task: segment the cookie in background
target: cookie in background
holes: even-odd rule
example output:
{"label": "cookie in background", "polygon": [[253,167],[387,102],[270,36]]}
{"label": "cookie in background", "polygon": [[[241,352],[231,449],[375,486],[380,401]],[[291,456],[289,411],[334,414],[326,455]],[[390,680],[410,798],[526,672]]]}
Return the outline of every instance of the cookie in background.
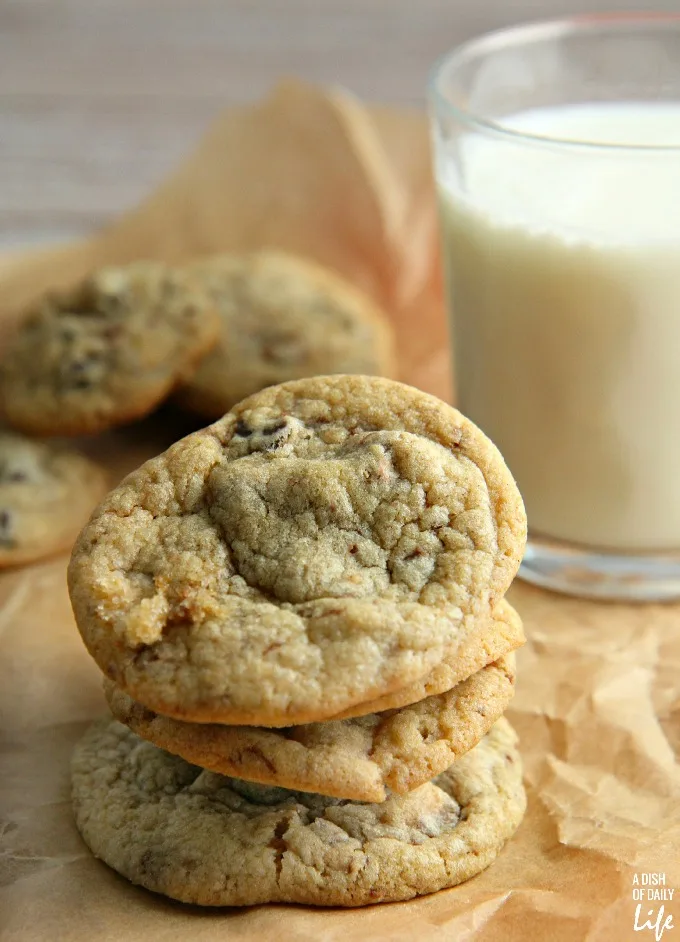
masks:
{"label": "cookie in background", "polygon": [[0,569],[29,562],[69,550],[96,503],[103,497],[107,487],[107,474],[94,462],[74,450],[51,443],[36,441],[14,432],[0,429]]}
{"label": "cookie in background", "polygon": [[187,270],[196,281],[211,294],[221,316],[221,334],[217,345],[203,358],[190,381],[177,392],[176,399],[182,405],[211,419],[219,418],[237,402],[267,386],[294,379],[338,373],[395,376],[396,367],[394,331],[388,319],[368,296],[333,272],[309,260],[289,253],[272,250],[240,256],[226,255],[199,260]]}
{"label": "cookie in background", "polygon": [[150,414],[193,369],[196,362],[217,342],[220,322],[212,299],[186,272],[171,269],[157,262],[139,262],[128,266],[101,268],[70,291],[57,295],[46,295],[25,317],[0,359],[0,407],[7,423],[29,434],[74,436],[99,432]]}

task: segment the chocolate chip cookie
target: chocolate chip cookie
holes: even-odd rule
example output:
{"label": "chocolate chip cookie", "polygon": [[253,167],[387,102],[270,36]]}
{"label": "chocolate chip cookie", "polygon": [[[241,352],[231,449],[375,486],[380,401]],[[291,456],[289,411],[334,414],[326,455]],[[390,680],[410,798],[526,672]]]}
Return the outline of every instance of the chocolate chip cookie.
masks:
{"label": "chocolate chip cookie", "polygon": [[418,681],[456,651],[472,622],[485,616],[506,591],[519,565],[526,535],[526,518],[517,488],[497,449],[471,422],[436,398],[391,380],[358,376],[333,376],[294,381],[262,391],[239,404],[218,423],[185,438],[126,478],[99,506],[75,546],[69,569],[69,587],[76,620],[86,645],[107,677],[152,711],[178,719],[275,727],[318,721]]}
{"label": "chocolate chip cookie", "polygon": [[100,269],[71,292],[45,298],[24,320],[0,361],[0,405],[8,422],[20,430],[40,435],[77,435],[97,432],[135,419],[148,413],[192,373],[195,364],[217,340],[220,324],[214,301],[184,272],[173,271],[158,263],[142,262],[122,268]]}
{"label": "chocolate chip cookie", "polygon": [[98,465],[73,450],[30,439],[16,433],[0,430],[0,568],[36,560],[70,548],[93,508],[106,491],[106,476]]}
{"label": "chocolate chip cookie", "polygon": [[202,361],[187,385],[178,392],[178,401],[192,410],[213,419],[220,417],[241,399],[265,387],[292,379],[331,373],[349,373],[392,376],[395,369],[394,339],[390,324],[369,298],[339,276],[307,260],[283,252],[268,251],[244,256],[223,256],[196,263],[192,270],[210,290],[221,314],[222,330],[218,344]]}
{"label": "chocolate chip cookie", "polygon": [[476,745],[506,709],[514,693],[515,665],[512,653],[472,675],[447,692],[400,709],[339,721],[329,721],[277,730],[255,727],[189,723],[164,717],[147,710],[113,685],[106,683],[107,700],[114,716],[144,739],[205,769],[256,782],[338,797],[375,802],[385,801],[391,791],[400,794],[409,792],[436,776]]}
{"label": "chocolate chip cookie", "polygon": [[212,906],[231,906],[281,902],[348,907],[408,899],[458,884],[485,869],[494,859],[521,822],[526,804],[515,734],[502,718],[479,744],[435,780],[404,796],[392,797],[380,804],[367,804],[255,784],[200,769],[138,738],[126,727],[110,719],[94,725],[76,748],[72,764],[73,801],[77,827],[94,854],[132,882],[184,902]]}

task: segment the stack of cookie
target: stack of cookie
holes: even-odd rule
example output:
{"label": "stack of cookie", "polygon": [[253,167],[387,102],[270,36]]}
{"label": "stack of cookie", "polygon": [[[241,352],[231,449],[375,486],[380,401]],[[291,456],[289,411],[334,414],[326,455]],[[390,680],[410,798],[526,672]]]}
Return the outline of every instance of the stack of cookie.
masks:
{"label": "stack of cookie", "polygon": [[73,794],[77,826],[94,853],[132,881],[177,899],[207,905],[244,905],[273,901],[352,906],[411,897],[455,885],[487,867],[517,827],[526,807],[515,735],[502,715],[514,691],[514,650],[523,642],[522,623],[503,597],[518,567],[525,539],[525,515],[515,484],[496,448],[462,415],[433,397],[395,382],[362,376],[329,376],[284,383],[251,396],[209,428],[189,436],[129,476],[101,503],[75,545],[68,574],[75,617],[84,640],[106,677],[106,693],[114,718],[95,724],[78,746],[73,759]]}

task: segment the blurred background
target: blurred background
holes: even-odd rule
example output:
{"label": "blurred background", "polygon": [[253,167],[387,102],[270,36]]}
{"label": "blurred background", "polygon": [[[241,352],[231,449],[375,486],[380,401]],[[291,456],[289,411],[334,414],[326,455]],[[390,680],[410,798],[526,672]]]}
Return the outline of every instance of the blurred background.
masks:
{"label": "blurred background", "polygon": [[482,31],[532,19],[598,11],[654,9],[677,10],[679,0],[658,0],[650,6],[623,0],[462,0],[0,0],[0,249],[85,234],[132,205],[190,151],[209,122],[225,105],[260,97],[280,75],[295,74],[320,82],[342,83],[361,97],[423,107],[428,70],[434,59],[460,41]]}

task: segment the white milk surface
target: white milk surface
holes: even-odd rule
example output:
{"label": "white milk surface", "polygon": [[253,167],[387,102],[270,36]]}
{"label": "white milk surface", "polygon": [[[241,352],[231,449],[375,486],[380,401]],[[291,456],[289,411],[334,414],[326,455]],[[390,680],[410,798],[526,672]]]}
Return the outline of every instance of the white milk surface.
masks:
{"label": "white milk surface", "polygon": [[[502,122],[541,141],[466,134],[459,142],[460,162],[439,169],[460,408],[488,433],[502,451],[522,490],[532,532],[579,543],[625,550],[680,550],[680,148],[680,112],[680,104],[585,104],[523,113]],[[624,150],[610,146],[554,145],[546,137],[629,146]]]}

